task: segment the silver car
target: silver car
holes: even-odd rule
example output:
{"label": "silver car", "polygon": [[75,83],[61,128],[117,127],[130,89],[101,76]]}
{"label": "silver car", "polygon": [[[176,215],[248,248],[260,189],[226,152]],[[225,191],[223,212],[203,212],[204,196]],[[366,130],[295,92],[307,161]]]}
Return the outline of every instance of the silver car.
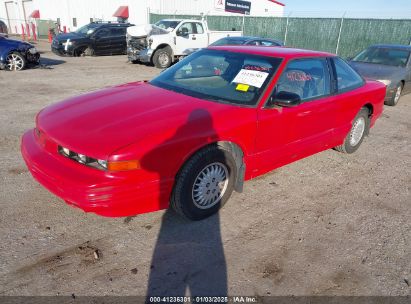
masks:
{"label": "silver car", "polygon": [[411,51],[411,46],[401,45],[394,45],[383,44],[379,45],[374,45],[359,53],[359,54],[349,61],[350,65],[365,78],[377,80],[384,83],[387,87],[387,94],[385,100],[385,104],[391,106],[395,106],[400,99],[401,95],[411,93],[411,61],[410,57]]}

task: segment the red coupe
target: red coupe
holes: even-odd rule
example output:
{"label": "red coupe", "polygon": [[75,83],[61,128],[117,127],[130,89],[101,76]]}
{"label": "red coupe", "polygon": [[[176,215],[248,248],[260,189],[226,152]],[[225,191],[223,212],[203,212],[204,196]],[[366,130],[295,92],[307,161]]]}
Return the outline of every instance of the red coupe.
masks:
{"label": "red coupe", "polygon": [[180,214],[192,220],[202,219],[218,211],[229,198],[233,190],[242,191],[243,182],[297,160],[330,148],[347,153],[356,151],[382,112],[386,88],[382,83],[364,80],[343,60],[332,54],[298,49],[237,46],[221,46],[200,50],[166,70],[151,81],[136,82],[109,88],[77,97],[46,107],[37,115],[35,128],[26,132],[22,139],[22,154],[33,176],[44,186],[67,202],[84,210],[107,216],[128,216],[167,208],[170,204]]}

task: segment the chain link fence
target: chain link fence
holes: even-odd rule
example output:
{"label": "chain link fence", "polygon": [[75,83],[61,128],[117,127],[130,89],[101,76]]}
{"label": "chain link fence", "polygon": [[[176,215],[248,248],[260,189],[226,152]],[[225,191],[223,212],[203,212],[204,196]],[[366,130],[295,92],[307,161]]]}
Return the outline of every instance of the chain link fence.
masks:
{"label": "chain link fence", "polygon": [[[264,37],[278,39],[284,41],[287,46],[310,49],[335,53],[343,57],[350,57],[372,44],[384,43],[393,44],[405,44],[407,45],[411,43],[411,19],[405,19],[398,20],[392,19],[376,19],[338,18],[317,18],[295,17],[262,17],[240,16],[205,16],[211,30],[243,30],[244,35]],[[156,14],[150,13],[150,23],[154,23],[162,19],[170,18],[201,19],[201,16],[191,15],[172,15]]]}

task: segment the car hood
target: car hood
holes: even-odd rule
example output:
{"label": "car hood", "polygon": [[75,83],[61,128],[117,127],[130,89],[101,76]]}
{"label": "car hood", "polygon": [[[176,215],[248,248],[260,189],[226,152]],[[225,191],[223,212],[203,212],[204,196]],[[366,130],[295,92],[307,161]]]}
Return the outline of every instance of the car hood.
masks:
{"label": "car hood", "polygon": [[145,37],[155,35],[167,34],[171,31],[163,29],[153,24],[141,24],[143,25],[139,25],[128,27],[127,30],[127,34],[133,37]]}
{"label": "car hood", "polygon": [[144,82],[138,82],[109,88],[70,99],[50,106],[42,110],[37,117],[37,127],[50,139],[56,143],[77,152],[96,158],[105,159],[115,151],[128,145],[165,132],[172,132],[187,123],[187,119],[192,112],[198,109],[214,114],[218,112],[223,117],[228,117],[230,111],[245,110],[237,106],[208,101],[181,94],[160,88]]}
{"label": "car hood", "polygon": [[11,47],[19,49],[28,49],[34,47],[32,44],[25,42],[17,40],[10,39],[2,37],[1,39],[0,37],[0,47]]}
{"label": "car hood", "polygon": [[391,79],[396,78],[398,74],[403,72],[405,68],[392,66],[377,64],[359,62],[349,61],[350,65],[361,75],[366,78],[370,79],[379,80]]}

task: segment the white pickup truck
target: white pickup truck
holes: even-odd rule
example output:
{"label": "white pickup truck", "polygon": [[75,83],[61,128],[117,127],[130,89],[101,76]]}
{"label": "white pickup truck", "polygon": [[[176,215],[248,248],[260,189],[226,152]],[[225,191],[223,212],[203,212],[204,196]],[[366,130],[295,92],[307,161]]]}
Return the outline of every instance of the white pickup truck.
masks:
{"label": "white pickup truck", "polygon": [[127,51],[128,57],[131,62],[139,62],[152,63],[159,68],[167,68],[175,61],[193,52],[193,50],[203,48],[221,38],[229,36],[242,36],[242,31],[209,31],[206,20],[170,19],[164,19],[152,24],[132,26],[127,28]]}

